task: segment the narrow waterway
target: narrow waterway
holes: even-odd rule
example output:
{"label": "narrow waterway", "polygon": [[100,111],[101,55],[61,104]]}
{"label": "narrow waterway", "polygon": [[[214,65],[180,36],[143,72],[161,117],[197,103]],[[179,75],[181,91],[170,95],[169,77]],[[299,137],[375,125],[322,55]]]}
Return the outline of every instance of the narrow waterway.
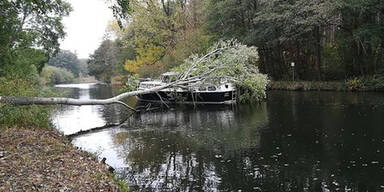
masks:
{"label": "narrow waterway", "polygon": [[[384,191],[384,93],[302,92],[270,91],[268,95],[268,100],[260,104],[229,106],[201,106],[196,109],[186,106],[179,106],[166,111],[145,113],[133,115],[121,126],[94,133],[78,136],[72,141],[75,146],[96,154],[100,158],[105,157],[107,163],[116,169],[117,175],[129,182],[131,190],[160,191],[322,191]],[[64,135],[111,123],[118,123],[130,114],[118,104],[110,106],[62,106],[52,114],[52,122]],[[70,91],[73,98],[107,98],[113,95],[112,89],[106,85],[86,84],[59,85],[58,90]]]}

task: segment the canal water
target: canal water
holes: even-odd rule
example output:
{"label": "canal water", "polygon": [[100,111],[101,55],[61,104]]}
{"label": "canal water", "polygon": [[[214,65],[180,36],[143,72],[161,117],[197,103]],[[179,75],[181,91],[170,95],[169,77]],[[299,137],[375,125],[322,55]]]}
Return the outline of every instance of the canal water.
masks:
{"label": "canal water", "polygon": [[[225,106],[201,106],[196,109],[189,106],[178,106],[168,110],[131,115],[122,125],[73,138],[73,145],[95,154],[100,158],[106,158],[106,163],[114,167],[117,175],[128,182],[132,191],[268,191],[272,192],[287,191],[384,191],[384,93],[305,92],[270,91],[266,102],[249,105]],[[70,134],[78,131],[123,121],[131,114],[119,105],[110,106],[62,106],[52,114],[52,123],[65,134]],[[113,96],[113,90],[109,86],[92,84],[77,84],[73,85],[60,85],[58,89],[70,91],[73,98],[107,98]]]}

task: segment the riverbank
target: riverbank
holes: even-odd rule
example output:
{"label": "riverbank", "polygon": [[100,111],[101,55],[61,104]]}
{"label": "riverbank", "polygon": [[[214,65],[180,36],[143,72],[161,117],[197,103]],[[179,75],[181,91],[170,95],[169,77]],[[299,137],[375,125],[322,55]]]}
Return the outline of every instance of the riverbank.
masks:
{"label": "riverbank", "polygon": [[300,91],[354,91],[384,91],[384,86],[380,83],[376,83],[372,81],[368,81],[357,79],[345,81],[270,81],[267,87],[268,90],[277,90]]}
{"label": "riverbank", "polygon": [[2,128],[0,136],[0,191],[116,191],[120,190],[119,183],[111,173],[109,173],[108,168],[105,164],[100,163],[95,156],[86,152],[77,149],[63,136],[57,130],[51,129],[39,129],[14,127],[12,128]]}
{"label": "riverbank", "polygon": [[270,81],[267,87],[268,90],[278,90],[299,91],[347,91],[349,90],[345,83],[343,82],[320,82],[300,81]]}
{"label": "riverbank", "polygon": [[84,77],[78,77],[74,83],[101,83],[101,82],[97,80],[94,76],[86,76]]}

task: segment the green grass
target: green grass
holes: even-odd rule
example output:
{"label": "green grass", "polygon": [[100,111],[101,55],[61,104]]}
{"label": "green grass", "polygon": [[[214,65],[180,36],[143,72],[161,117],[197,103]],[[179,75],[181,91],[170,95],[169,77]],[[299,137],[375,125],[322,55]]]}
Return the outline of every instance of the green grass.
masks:
{"label": "green grass", "polygon": [[118,191],[121,192],[129,192],[129,187],[127,182],[121,179],[120,179],[116,176],[114,176],[114,180],[115,182],[118,186]]}
{"label": "green grass", "polygon": [[[52,107],[31,105],[25,106],[16,106],[9,104],[0,103],[0,128],[4,128],[14,126],[26,127],[43,128],[47,128],[51,127],[50,120],[49,118]],[[0,78],[0,96],[17,96],[21,97],[50,96],[56,96],[50,90],[46,88],[42,88],[37,82],[33,80],[24,79],[10,79]]]}

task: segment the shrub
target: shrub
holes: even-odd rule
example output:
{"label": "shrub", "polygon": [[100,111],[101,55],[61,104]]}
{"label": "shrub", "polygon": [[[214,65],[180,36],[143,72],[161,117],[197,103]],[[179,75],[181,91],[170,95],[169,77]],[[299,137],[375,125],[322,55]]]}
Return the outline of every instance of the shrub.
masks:
{"label": "shrub", "polygon": [[365,88],[369,90],[384,91],[384,72],[377,74],[373,76],[365,78],[364,80],[364,84]]}
{"label": "shrub", "polygon": [[[0,103],[0,128],[15,126],[23,126],[45,128],[50,127],[49,113],[51,108],[44,106],[29,105],[27,106],[14,106],[10,104],[4,104]],[[12,79],[0,78],[0,96],[16,96],[25,97],[42,96],[46,96],[51,94],[50,92],[44,89],[39,89],[38,86],[39,86],[37,81],[32,81],[24,79]]]}
{"label": "shrub", "polygon": [[41,76],[42,83],[46,85],[50,85],[66,83],[73,83],[75,80],[74,76],[72,73],[65,69],[57,67],[51,66],[47,66],[45,67],[44,67],[40,76]]}
{"label": "shrub", "polygon": [[362,79],[360,78],[353,78],[355,79],[351,79],[346,82],[348,89],[353,90],[358,90],[364,88],[364,83]]}

